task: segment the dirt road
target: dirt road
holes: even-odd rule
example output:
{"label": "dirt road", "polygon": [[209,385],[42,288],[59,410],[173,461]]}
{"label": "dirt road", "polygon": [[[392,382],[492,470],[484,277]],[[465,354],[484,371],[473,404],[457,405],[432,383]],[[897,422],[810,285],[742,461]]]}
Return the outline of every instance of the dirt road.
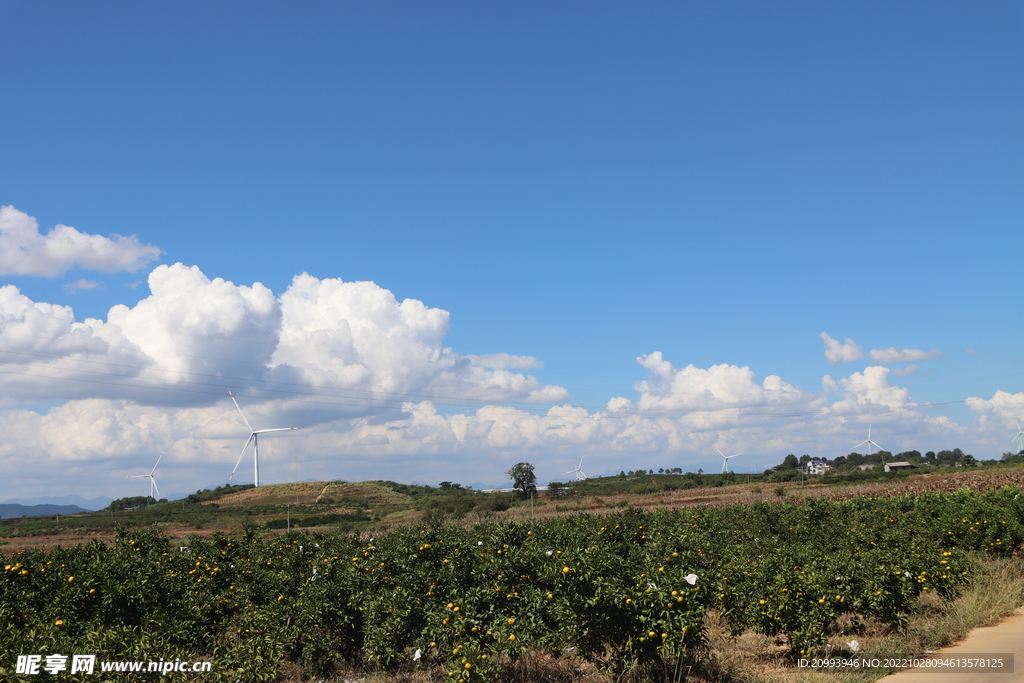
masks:
{"label": "dirt road", "polygon": [[1014,673],[956,672],[940,673],[931,668],[907,669],[880,679],[882,683],[1024,683],[1024,607],[1015,612],[997,625],[975,629],[962,641],[956,645],[938,651],[930,657],[935,658],[951,658],[971,655],[976,657],[1012,653],[1014,657]]}

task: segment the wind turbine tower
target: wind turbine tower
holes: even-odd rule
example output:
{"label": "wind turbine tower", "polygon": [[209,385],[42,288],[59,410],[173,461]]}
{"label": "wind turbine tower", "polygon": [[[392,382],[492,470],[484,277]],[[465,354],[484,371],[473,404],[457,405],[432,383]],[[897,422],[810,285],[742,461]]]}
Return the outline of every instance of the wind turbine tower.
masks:
{"label": "wind turbine tower", "polygon": [[574,474],[574,481],[582,481],[588,478],[586,476],[582,471],[581,468],[584,455],[581,458],[579,464],[576,469],[564,473],[567,474]]}
{"label": "wind turbine tower", "polygon": [[126,478],[145,478],[150,480],[150,496],[156,500],[160,500],[160,495],[157,486],[154,475],[158,465],[163,456],[163,452],[161,452],[156,463],[149,474],[137,475],[130,475]]}
{"label": "wind turbine tower", "polygon": [[[877,448],[881,453],[884,449],[876,443],[871,439],[871,425],[869,422],[869,429],[868,436],[867,440],[863,441],[853,447],[858,448],[861,446],[866,444],[868,447],[868,456],[870,457],[872,454],[872,447]],[[884,455],[883,457],[883,467],[884,465]]]}
{"label": "wind turbine tower", "polygon": [[716,450],[723,458],[723,465],[721,473],[725,473],[729,471],[729,459],[739,456],[741,454],[735,454],[727,456],[716,446]]}
{"label": "wind turbine tower", "polygon": [[266,429],[260,430],[253,430],[241,410],[233,394],[229,391],[229,395],[234,403],[239,413],[250,432],[249,438],[247,439],[228,481],[230,483],[250,444],[252,442],[254,455],[254,476],[255,486],[259,486],[258,438],[260,434],[275,432],[290,431],[300,429],[299,427]]}
{"label": "wind turbine tower", "polygon": [[1018,429],[1017,435],[1012,439],[1010,443],[1012,444],[1014,440],[1019,440],[1019,444],[1018,453],[1024,453],[1024,430],[1021,429],[1020,425],[1019,420],[1015,420],[1016,425]]}

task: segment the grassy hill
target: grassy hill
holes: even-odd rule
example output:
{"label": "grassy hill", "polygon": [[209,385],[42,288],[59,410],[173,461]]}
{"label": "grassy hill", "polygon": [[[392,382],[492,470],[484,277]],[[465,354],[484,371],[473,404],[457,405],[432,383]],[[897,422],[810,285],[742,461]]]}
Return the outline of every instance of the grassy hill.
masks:
{"label": "grassy hill", "polygon": [[320,481],[267,485],[227,494],[209,502],[223,508],[274,505],[325,505],[347,508],[393,511],[415,507],[415,498],[396,491],[384,482],[366,482],[356,483],[337,481]]}

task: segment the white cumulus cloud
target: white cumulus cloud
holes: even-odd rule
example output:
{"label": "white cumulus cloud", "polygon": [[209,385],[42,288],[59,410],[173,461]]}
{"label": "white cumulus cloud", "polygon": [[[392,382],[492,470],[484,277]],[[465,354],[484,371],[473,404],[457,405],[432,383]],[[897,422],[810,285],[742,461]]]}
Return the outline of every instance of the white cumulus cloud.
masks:
{"label": "white cumulus cloud", "polygon": [[[242,407],[254,428],[301,426],[303,431],[269,436],[261,441],[261,467],[267,482],[301,479],[364,479],[495,481],[513,463],[525,460],[538,464],[538,476],[556,478],[576,466],[580,453],[587,452],[588,474],[651,466],[720,467],[715,445],[743,454],[731,463],[737,470],[764,469],[789,452],[839,456],[863,439],[868,421],[875,422],[874,439],[893,451],[920,446],[922,435],[946,447],[962,432],[957,424],[927,416],[913,404],[906,389],[891,385],[884,366],[825,382],[842,394],[840,401],[827,406],[824,392],[803,392],[774,375],[759,380],[749,368],[727,365],[676,368],[660,354],[654,352],[638,359],[651,375],[637,386],[637,398],[613,397],[606,410],[591,411],[564,403],[536,409],[507,404],[457,406],[427,399],[406,400],[399,408],[310,403],[307,395],[273,402],[240,396]],[[134,474],[159,451],[167,452],[158,475],[162,491],[190,491],[224,482],[249,432],[227,400],[196,406],[150,405],[127,399],[87,398],[69,401],[45,414],[15,409],[1,411],[0,466],[13,473],[9,486],[32,487],[31,476],[42,469],[109,486],[110,473]],[[239,470],[238,481],[248,481],[251,465],[248,459]]]}
{"label": "white cumulus cloud", "polygon": [[245,379],[258,379],[265,375],[277,344],[282,318],[280,306],[272,291],[258,282],[251,286],[237,285],[219,278],[211,280],[195,266],[187,267],[179,263],[172,266],[160,265],[150,273],[148,280],[151,294],[132,308],[122,305],[115,306],[109,311],[107,324],[120,330],[129,341],[152,359],[153,375],[167,382],[193,379],[196,374],[223,375]]}
{"label": "white cumulus cloud", "polygon": [[[208,276],[195,266],[160,265],[148,275],[149,295],[134,306],[114,306],[105,319],[76,320],[72,308],[33,301],[11,286],[0,287],[0,405],[15,406],[0,410],[0,471],[11,474],[0,486],[53,491],[40,477],[65,477],[74,484],[91,481],[95,494],[130,495],[109,482],[152,466],[156,453],[167,451],[157,474],[162,492],[189,492],[224,482],[249,432],[225,394],[232,387],[249,422],[256,429],[293,426],[303,430],[261,437],[261,468],[267,481],[315,479],[493,482],[512,464],[526,460],[537,465],[539,478],[560,478],[586,453],[588,475],[647,467],[721,467],[715,446],[742,455],[729,463],[738,470],[763,469],[790,453],[843,456],[874,425],[873,437],[890,449],[953,447],[965,431],[947,418],[930,416],[884,366],[872,366],[843,378],[823,377],[823,390],[804,390],[776,375],[759,376],[749,367],[723,363],[704,368],[689,364],[677,367],[658,350],[636,358],[647,374],[630,395],[611,397],[603,409],[572,406],[565,388],[540,382],[527,371],[541,365],[534,357],[503,353],[463,355],[445,345],[450,313],[414,299],[401,300],[374,283],[298,275],[280,296],[258,283],[243,285]],[[1015,411],[1024,396],[998,393],[990,400],[970,399],[968,405],[983,418]],[[25,410],[18,402],[58,402],[48,410]],[[243,463],[235,480],[245,482],[252,465]],[[847,339],[842,354],[860,348]]]}
{"label": "white cumulus cloud", "polygon": [[826,360],[831,364],[835,364],[855,361],[863,357],[862,347],[858,345],[850,338],[846,338],[844,342],[840,342],[829,335],[825,332],[821,332],[820,337],[824,343]]}
{"label": "white cumulus cloud", "polygon": [[839,390],[843,398],[829,407],[832,413],[847,411],[853,413],[860,412],[862,408],[881,407],[892,409],[901,409],[915,406],[908,389],[891,384],[889,380],[890,369],[881,366],[869,366],[862,372],[857,372],[837,381],[826,375],[823,383],[834,391]]}
{"label": "white cumulus cloud", "polygon": [[45,235],[39,232],[37,220],[12,206],[2,206],[0,210],[0,274],[54,277],[74,267],[105,272],[136,271],[159,257],[161,249],[153,245],[142,244],[135,236],[112,235],[108,237],[83,233],[70,226],[58,225]]}
{"label": "white cumulus cloud", "polygon": [[499,354],[489,357],[504,362],[480,363],[480,356],[462,356],[442,344],[449,327],[449,313],[411,298],[398,302],[392,293],[371,282],[345,282],[340,279],[319,279],[302,273],[280,297],[282,316],[280,338],[271,363],[277,378],[316,386],[349,388],[353,402],[378,401],[397,409],[409,399],[426,399],[449,404],[514,401],[542,403],[564,400],[569,393],[562,387],[543,384],[534,377],[507,369],[527,365],[527,357]]}
{"label": "white cumulus cloud", "polygon": [[[968,397],[965,402],[967,406],[976,416],[973,427],[979,432],[987,436],[990,443],[1002,452],[1009,450],[1016,451],[1020,446],[1018,439],[1018,425],[1024,425],[1024,392],[1013,393],[997,390],[990,399],[975,397]],[[1016,448],[1009,448],[1015,444]]]}
{"label": "white cumulus cloud", "polygon": [[371,282],[350,282],[299,275],[279,298],[259,282],[247,287],[207,276],[197,266],[160,265],[149,274],[150,295],[133,307],[116,305],[105,320],[76,321],[72,308],[31,301],[11,285],[0,287],[0,361],[11,371],[0,375],[0,392],[7,399],[54,399],[87,398],[128,399],[148,405],[197,405],[219,400],[230,386],[267,398],[307,400],[314,412],[329,404],[347,413],[378,414],[401,411],[407,401],[431,400],[445,406],[475,407],[490,402],[550,403],[568,398],[565,388],[544,384],[532,376],[493,365],[527,365],[527,357],[497,354],[487,367],[442,345],[450,314],[412,299],[397,302],[392,293]]}
{"label": "white cumulus cloud", "polygon": [[1011,393],[997,389],[990,400],[971,396],[965,402],[969,409],[976,413],[983,414],[990,414],[1009,424],[1016,419],[1024,420],[1024,392]]}
{"label": "white cumulus cloud", "polygon": [[[640,395],[636,403],[637,408],[648,413],[688,411],[713,411],[726,409],[753,408],[769,409],[781,407],[790,408],[799,404],[806,409],[820,406],[824,399],[821,395],[806,394],[775,375],[767,376],[761,384],[757,382],[755,374],[749,367],[721,364],[704,369],[691,365],[678,369],[665,359],[660,351],[637,358],[638,363],[650,371],[649,379],[636,383],[635,388]],[[708,415],[709,420],[733,419],[727,412],[717,416]]]}
{"label": "white cumulus cloud", "polygon": [[88,398],[120,393],[130,379],[136,376],[153,361],[123,335],[120,329],[96,319],[77,322],[70,307],[32,301],[12,285],[0,286],[0,370],[0,395],[8,399],[55,399]]}

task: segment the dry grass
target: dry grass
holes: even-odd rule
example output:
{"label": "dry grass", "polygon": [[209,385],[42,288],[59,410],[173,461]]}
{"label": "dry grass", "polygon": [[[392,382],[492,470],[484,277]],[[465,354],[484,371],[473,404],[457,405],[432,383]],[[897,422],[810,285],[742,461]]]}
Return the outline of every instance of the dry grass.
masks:
{"label": "dry grass", "polygon": [[55,535],[16,537],[5,538],[0,546],[0,554],[9,555],[25,551],[38,551],[47,552],[58,547],[68,547],[88,543],[94,539],[109,545],[113,544],[114,538],[114,533],[95,533],[91,532],[79,534],[64,533]]}
{"label": "dry grass", "polygon": [[[503,669],[499,683],[609,683],[610,679],[592,664],[572,657],[556,658],[547,653],[537,650],[529,650],[515,662],[500,658]],[[313,680],[323,683],[437,683],[450,680],[444,674],[443,667],[429,669],[421,668],[391,673],[373,672],[341,672],[329,679],[314,679],[304,678],[299,671],[285,671],[285,683],[308,683]]]}
{"label": "dry grass", "polygon": [[218,499],[204,502],[204,506],[214,504],[220,507],[230,507],[273,504],[277,505],[292,504],[314,504],[327,486],[329,482],[297,482],[295,483],[266,485],[256,488],[252,488],[226,495]]}
{"label": "dry grass", "polygon": [[392,490],[388,487],[374,482],[351,483],[347,482],[302,482],[266,485],[229,494],[204,504],[215,504],[220,507],[243,507],[256,505],[313,504],[322,504],[345,499],[365,501],[370,508],[394,509],[412,507],[414,503],[412,498]]}
{"label": "dry grass", "polygon": [[[108,545],[113,545],[115,538],[115,532],[84,532],[80,534],[64,531],[62,534],[4,538],[0,545],[0,555],[11,555],[24,551],[37,551],[48,552],[59,547],[70,547],[87,543],[96,540]],[[240,530],[240,526],[236,524],[206,528],[198,530],[188,524],[162,524],[157,525],[172,547],[176,545],[186,545],[189,537],[196,536],[210,537],[214,534]]]}
{"label": "dry grass", "polygon": [[982,562],[980,575],[956,600],[947,605],[943,605],[933,598],[930,603],[925,601],[921,612],[917,619],[911,621],[907,636],[913,638],[924,650],[932,650],[947,646],[960,640],[972,629],[997,623],[1024,603],[1024,571],[1019,558],[999,560],[987,560]]}

